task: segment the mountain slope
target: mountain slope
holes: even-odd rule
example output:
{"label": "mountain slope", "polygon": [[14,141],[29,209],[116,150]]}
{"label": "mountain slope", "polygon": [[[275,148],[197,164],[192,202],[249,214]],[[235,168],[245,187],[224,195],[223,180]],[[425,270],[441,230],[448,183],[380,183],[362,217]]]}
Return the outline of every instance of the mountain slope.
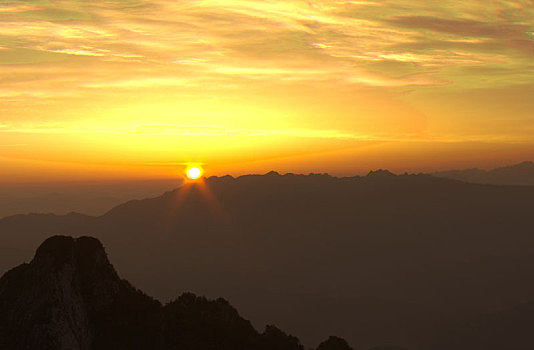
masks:
{"label": "mountain slope", "polygon": [[473,183],[477,183],[501,185],[534,185],[534,162],[528,161],[510,166],[496,168],[490,170],[472,169],[454,170],[437,172],[432,175],[440,177],[454,179]]}
{"label": "mountain slope", "polygon": [[480,185],[422,175],[396,175],[383,171],[370,173],[367,177],[337,178],[326,175],[278,175],[209,178],[202,184],[190,184],[155,198],[124,203],[100,217],[75,216],[53,217],[35,215],[10,217],[0,220],[0,243],[5,254],[0,254],[0,266],[6,267],[30,256],[29,247],[51,234],[92,235],[102,240],[127,278],[158,298],[169,300],[181,289],[212,297],[221,296],[230,299],[255,325],[276,322],[309,344],[317,344],[332,333],[341,335],[360,347],[393,344],[413,349],[423,348],[444,324],[482,313],[491,312],[529,301],[534,293],[534,239],[530,229],[534,223],[531,215],[534,192],[533,187]]}
{"label": "mountain slope", "polygon": [[101,243],[94,238],[82,237],[75,239],[65,236],[56,236],[48,239],[38,248],[33,260],[9,271],[0,280],[0,349],[82,350],[131,349],[156,350],[202,350],[304,350],[297,339],[287,335],[273,326],[269,326],[263,334],[258,334],[249,322],[243,319],[227,301],[220,299],[213,301],[187,293],[164,306],[134,288],[126,280],[121,280],[108,260]]}
{"label": "mountain slope", "polygon": [[115,271],[109,262],[100,242],[94,238],[82,237],[75,240],[70,237],[58,236],[46,240],[38,249],[33,260],[7,272],[0,281],[0,349],[70,349],[74,350],[105,349],[149,349],[158,334],[157,324],[160,317],[160,304],[132,287],[128,282],[119,279]]}

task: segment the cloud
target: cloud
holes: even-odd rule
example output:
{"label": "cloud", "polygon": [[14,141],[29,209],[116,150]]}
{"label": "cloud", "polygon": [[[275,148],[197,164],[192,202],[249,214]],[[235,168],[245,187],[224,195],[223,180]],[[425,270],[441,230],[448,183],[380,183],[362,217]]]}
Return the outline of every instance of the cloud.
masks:
{"label": "cloud", "polygon": [[[190,111],[183,112],[182,105],[190,103],[210,117],[199,121],[211,125],[218,118],[226,118],[233,121],[221,124],[254,135],[248,119],[260,118],[243,113],[245,122],[234,122],[233,111],[240,108],[239,95],[244,101],[252,95],[278,98],[261,105],[264,113],[289,129],[293,135],[310,134],[300,115],[307,113],[317,120],[327,118],[305,105],[293,106],[289,117],[280,111],[290,103],[280,91],[289,91],[286,95],[317,94],[305,100],[323,103],[325,94],[351,95],[341,107],[336,101],[324,109],[344,116],[343,126],[361,124],[373,128],[373,116],[382,100],[382,95],[399,94],[384,99],[384,104],[404,94],[435,89],[462,91],[479,87],[505,88],[527,83],[534,79],[533,55],[534,51],[534,1],[528,0],[487,2],[446,0],[439,1],[379,0],[354,1],[307,0],[195,0],[173,1],[164,0],[56,1],[0,1],[0,82],[0,113],[5,120],[27,119],[74,120],[81,118],[111,118],[119,124],[132,116],[142,104],[155,106],[166,97],[163,116],[151,115],[155,123],[180,122]],[[357,94],[373,90],[378,96],[356,113],[350,101],[366,104]],[[353,130],[332,127],[333,132],[320,135],[361,135]],[[383,109],[388,121],[398,117],[399,111]],[[29,110],[38,104],[45,109]],[[264,130],[278,130],[278,125]]]}
{"label": "cloud", "polygon": [[40,7],[29,5],[31,4],[17,3],[0,3],[0,13],[19,13],[23,12],[39,10],[41,8]]}
{"label": "cloud", "polygon": [[526,25],[520,25],[504,23],[494,24],[471,20],[447,19],[425,16],[399,16],[391,19],[390,22],[409,27],[422,28],[442,32],[463,36],[495,38],[521,38],[526,36],[526,32],[529,27]]}
{"label": "cloud", "polygon": [[[117,80],[126,82],[140,70],[149,71],[158,78],[144,80],[149,87],[159,80],[163,87],[188,75],[207,80],[216,75],[234,79],[250,79],[265,80],[282,77],[286,80],[328,79],[342,83],[384,86],[442,85],[441,77],[414,81],[411,76],[393,78],[387,74],[365,71],[368,62],[409,62],[421,67],[419,73],[427,74],[425,67],[441,68],[497,63],[484,52],[488,45],[497,45],[496,40],[505,40],[508,47],[531,53],[533,46],[532,25],[518,13],[527,11],[523,17],[528,17],[528,1],[519,2],[519,7],[507,2],[481,10],[473,0],[453,7],[450,0],[431,8],[411,3],[410,15],[404,1],[322,1],[310,2],[297,0],[285,1],[236,0],[231,2],[212,0],[172,2],[159,0],[83,3],[68,1],[35,4],[28,2],[17,4],[9,3],[0,5],[0,10],[9,14],[0,24],[1,36],[11,39],[11,45],[2,47],[17,50],[40,52],[59,54],[72,61],[78,57],[92,59],[91,66],[97,70],[110,70],[109,62],[122,63],[123,78]],[[76,83],[82,86],[107,86],[131,88],[132,84],[118,84],[115,73],[109,82],[96,81],[83,71],[82,78],[67,88],[77,88]],[[471,16],[478,11],[498,13],[492,16],[483,16],[486,20],[456,17]],[[443,34],[437,40],[420,31],[431,30]],[[78,13],[78,18],[61,16],[58,11]],[[450,14],[448,9],[457,7],[458,13]],[[509,52],[502,52],[503,56],[512,59]],[[168,77],[162,77],[164,71],[170,72]],[[81,70],[85,60],[78,63]],[[442,18],[434,15],[441,11]],[[453,51],[441,48],[454,47]]]}
{"label": "cloud", "polygon": [[[474,44],[473,47],[480,43],[493,43],[494,48],[505,46],[516,48],[528,54],[534,54],[534,39],[529,32],[532,28],[532,24],[528,25],[526,24],[504,23],[501,22],[493,23],[471,20],[459,19],[447,19],[425,16],[399,16],[389,20],[391,23],[411,28],[424,29],[453,35],[453,38],[444,40],[453,43],[463,43]],[[493,39],[492,41],[487,39]]]}
{"label": "cloud", "polygon": [[[494,134],[490,133],[457,135],[453,134],[432,135],[417,133],[360,133],[329,129],[307,129],[303,128],[283,129],[258,129],[230,128],[218,126],[200,125],[154,124],[143,124],[132,127],[115,128],[97,127],[62,126],[54,123],[48,124],[28,124],[12,125],[6,124],[0,125],[0,133],[9,134],[73,135],[93,135],[117,137],[121,136],[136,137],[149,137],[153,136],[164,137],[190,137],[210,139],[219,138],[230,140],[243,139],[249,138],[255,140],[259,138],[274,139],[301,139],[334,140],[354,142],[429,142],[452,143],[479,142],[510,143],[531,143],[530,134],[518,137],[514,133],[513,126],[503,134]],[[0,143],[0,147],[15,147],[32,145],[29,143],[16,143],[4,144]],[[530,130],[533,126],[529,125],[526,130]]]}

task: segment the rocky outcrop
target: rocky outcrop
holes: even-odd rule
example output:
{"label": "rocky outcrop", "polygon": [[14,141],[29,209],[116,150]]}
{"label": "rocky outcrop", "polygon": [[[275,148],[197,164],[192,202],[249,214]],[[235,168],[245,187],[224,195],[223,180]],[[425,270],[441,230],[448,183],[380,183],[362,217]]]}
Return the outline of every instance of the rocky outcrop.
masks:
{"label": "rocky outcrop", "polygon": [[262,336],[262,340],[263,344],[266,349],[292,350],[304,350],[304,347],[302,346],[297,338],[287,334],[279,329],[273,325],[267,325]]}
{"label": "rocky outcrop", "polygon": [[126,348],[118,344],[129,345],[132,350],[147,342],[143,339],[157,334],[153,323],[158,319],[161,304],[137,290],[126,281],[120,279],[108,260],[101,243],[94,238],[86,237],[75,239],[64,236],[57,236],[48,239],[39,247],[31,263],[22,265],[6,273],[0,280],[0,349],[58,349],[87,350],[91,349]]}
{"label": "rocky outcrop", "polygon": [[102,245],[97,239],[89,237],[74,238],[65,236],[56,236],[48,239],[39,247],[32,261],[8,271],[0,280],[0,349],[21,350],[179,350],[304,350],[298,339],[285,333],[273,326],[268,326],[261,335],[224,299],[210,300],[187,292],[164,306],[120,278],[109,261]]}
{"label": "rocky outcrop", "polygon": [[330,336],[327,340],[323,342],[318,346],[317,350],[353,350],[345,340],[341,338],[333,336]]}

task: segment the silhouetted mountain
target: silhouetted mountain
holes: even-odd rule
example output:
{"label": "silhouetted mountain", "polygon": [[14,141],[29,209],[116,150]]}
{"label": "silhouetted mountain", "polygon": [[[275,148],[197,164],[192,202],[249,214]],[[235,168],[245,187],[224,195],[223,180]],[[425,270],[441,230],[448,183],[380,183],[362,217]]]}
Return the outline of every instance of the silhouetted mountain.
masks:
{"label": "silhouetted mountain", "polygon": [[165,306],[165,331],[163,337],[164,344],[173,349],[207,350],[214,349],[254,349],[259,348],[260,342],[259,336],[250,323],[240,317],[237,311],[224,299],[219,299],[211,301],[187,292]]}
{"label": "silhouetted mountain", "polygon": [[98,240],[88,237],[74,238],[63,236],[57,236],[46,240],[38,249],[33,260],[7,272],[0,280],[0,349],[7,349],[149,349],[159,334],[160,304],[137,290],[124,280],[120,280],[112,266],[109,262],[102,246]]}
{"label": "silhouetted mountain", "polygon": [[106,212],[112,207],[129,200],[140,198],[154,197],[169,189],[181,185],[182,181],[178,179],[160,179],[158,180],[135,180],[113,181],[87,182],[53,183],[21,184],[15,184],[0,187],[0,218],[15,214],[36,213],[51,213],[62,215],[74,211],[90,215],[100,215]]}
{"label": "silhouetted mountain", "polygon": [[39,247],[31,263],[21,265],[7,272],[0,280],[0,349],[81,350],[132,349],[159,350],[304,350],[297,338],[288,335],[273,326],[267,326],[264,334],[259,334],[225,299],[208,300],[188,292],[164,306],[134,288],[126,281],[120,279],[108,259],[100,242],[92,237],[73,238],[65,236],[56,236],[48,239]]}
{"label": "silhouetted mountain", "polygon": [[379,169],[375,171],[370,171],[367,175],[367,177],[375,177],[388,178],[395,177],[396,175],[387,170]]}
{"label": "silhouetted mountain", "polygon": [[262,341],[266,348],[267,349],[293,350],[304,350],[304,348],[296,337],[289,335],[285,333],[273,325],[267,325],[262,336]]}
{"label": "silhouetted mountain", "polygon": [[433,175],[440,177],[454,179],[473,183],[477,183],[501,185],[534,185],[534,162],[527,161],[514,165],[505,167],[501,167],[490,170],[472,169],[456,170],[436,172]]}
{"label": "silhouetted mountain", "polygon": [[424,349],[444,326],[484,313],[491,313],[533,300],[534,293],[534,244],[532,210],[534,187],[481,185],[423,175],[395,175],[379,172],[377,176],[337,178],[324,174],[303,175],[287,174],[212,177],[199,184],[189,184],[156,198],[126,202],[98,218],[72,214],[67,216],[21,215],[0,220],[0,268],[5,268],[31,256],[31,247],[51,234],[92,235],[104,241],[117,266],[128,279],[150,294],[164,300],[171,300],[181,289],[212,297],[222,296],[232,301],[254,325],[276,323],[308,344],[317,344],[331,334],[339,334],[360,349],[368,349],[379,344],[394,344],[414,350]]}
{"label": "silhouetted mountain", "polygon": [[344,339],[338,337],[332,336],[331,335],[328,339],[323,342],[319,344],[317,350],[353,350]]}

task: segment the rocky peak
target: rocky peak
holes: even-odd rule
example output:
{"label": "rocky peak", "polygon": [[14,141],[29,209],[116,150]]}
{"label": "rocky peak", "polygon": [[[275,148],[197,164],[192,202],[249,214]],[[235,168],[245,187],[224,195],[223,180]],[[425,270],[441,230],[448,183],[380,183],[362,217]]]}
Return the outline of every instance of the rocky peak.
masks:
{"label": "rocky peak", "polygon": [[323,342],[318,346],[317,350],[352,350],[352,349],[347,342],[347,341],[341,338],[333,336],[330,336],[328,339]]}
{"label": "rocky peak", "polygon": [[[108,259],[101,243],[96,239],[89,237],[74,238],[63,236],[54,236],[44,241],[37,250],[34,258],[30,264],[23,264],[7,272],[0,280],[0,349],[20,350],[33,349],[60,350],[177,350],[181,349],[198,350],[304,350],[299,340],[273,326],[268,326],[263,334],[259,334],[249,321],[241,317],[236,309],[223,299],[210,300],[190,293],[186,293],[164,306],[133,287],[126,281],[120,279]],[[329,339],[326,347],[318,350],[352,350],[348,347],[334,347],[337,343]]]}
{"label": "rocky peak", "polygon": [[[25,349],[74,350],[107,349],[114,348],[118,344],[142,343],[147,334],[154,333],[151,321],[157,319],[160,304],[133,288],[128,282],[121,280],[109,262],[102,244],[96,239],[89,237],[74,238],[63,236],[55,236],[46,240],[39,246],[33,259],[30,264],[24,264],[6,273],[0,280],[0,349]],[[145,334],[138,332],[142,328]]]}
{"label": "rocky peak", "polygon": [[31,264],[37,267],[44,267],[48,266],[56,269],[60,269],[66,264],[79,265],[86,270],[102,267],[108,269],[110,264],[108,260],[103,246],[97,239],[90,237],[83,237],[75,238],[67,236],[54,236],[45,240],[37,249]]}
{"label": "rocky peak", "polygon": [[384,178],[389,178],[397,176],[388,170],[383,169],[379,169],[375,171],[370,171],[367,175],[367,177]]}
{"label": "rocky peak", "polygon": [[109,260],[103,246],[100,241],[92,237],[82,237],[76,238],[65,236],[54,236],[45,240],[39,247],[29,268],[45,278],[62,281],[62,283],[81,295],[87,300],[93,300],[100,305],[105,300],[109,301],[116,297],[122,287],[127,288],[125,282],[121,281]]}

